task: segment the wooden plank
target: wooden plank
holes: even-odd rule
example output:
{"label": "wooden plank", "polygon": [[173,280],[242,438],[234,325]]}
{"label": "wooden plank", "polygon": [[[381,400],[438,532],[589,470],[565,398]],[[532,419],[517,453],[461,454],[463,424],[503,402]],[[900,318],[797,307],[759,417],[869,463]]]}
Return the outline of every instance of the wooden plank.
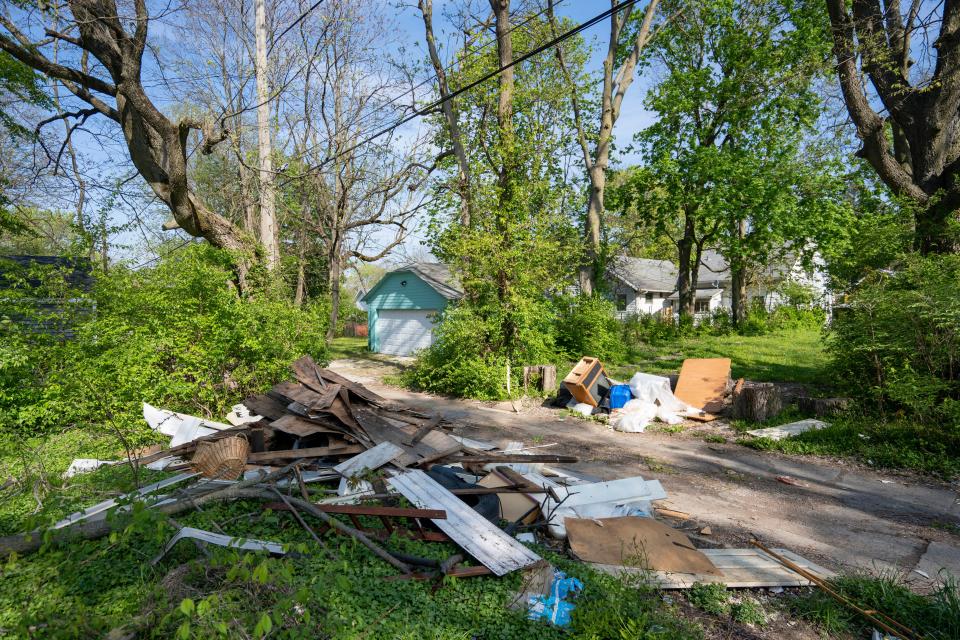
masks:
{"label": "wooden plank", "polygon": [[456,444],[448,449],[436,452],[418,460],[413,464],[416,466],[425,466],[431,464],[458,453],[462,450],[462,445]]}
{"label": "wooden plank", "polygon": [[450,462],[458,462],[466,464],[484,464],[507,463],[578,463],[580,459],[574,456],[557,455],[535,454],[528,455],[516,454],[491,454],[489,455],[475,455],[453,458]]}
{"label": "wooden plank", "polygon": [[692,406],[708,412],[715,412],[722,408],[727,385],[730,376],[731,362],[730,358],[712,358],[702,359],[688,358],[683,363],[674,394],[678,399]]}
{"label": "wooden plank", "polygon": [[442,419],[440,415],[435,416],[429,421],[418,428],[415,434],[406,440],[405,440],[404,444],[410,446],[414,445],[425,437],[430,432],[439,425]]}
{"label": "wooden plank", "polygon": [[324,512],[337,514],[394,517],[420,518],[445,520],[448,516],[444,510],[395,507],[390,507],[375,505],[352,505],[318,504],[317,508]]}
{"label": "wooden plank", "polygon": [[[594,568],[612,574],[630,573],[644,575],[649,583],[664,589],[687,589],[697,582],[706,583],[721,583],[731,588],[786,587],[811,586],[810,581],[779,564],[775,559],[758,549],[701,549],[700,551],[710,559],[722,575],[673,573],[667,572],[651,572],[635,567],[593,564]],[[777,553],[785,557],[796,564],[824,579],[830,578],[834,573],[784,549],[772,549]]]}
{"label": "wooden plank", "polygon": [[541,561],[539,556],[488,521],[422,471],[412,470],[399,474],[387,481],[390,485],[418,507],[444,509],[447,514],[447,520],[432,520],[441,530],[468,553],[500,577],[510,572]]}
{"label": "wooden plank", "polygon": [[262,395],[248,396],[243,402],[250,410],[270,420],[276,420],[281,418],[287,413],[286,404],[278,399],[263,393]]}
{"label": "wooden plank", "polygon": [[359,445],[348,445],[341,447],[313,447],[300,449],[281,451],[270,451],[259,453],[252,453],[248,455],[248,463],[260,463],[278,460],[346,455],[358,453],[363,451],[363,447]]}
{"label": "wooden plank", "polygon": [[334,434],[338,436],[345,435],[345,430],[341,428],[334,428],[324,424],[288,414],[270,423],[270,427],[282,432],[299,437],[306,437],[312,435],[324,433],[329,434]]}
{"label": "wooden plank", "polygon": [[404,452],[402,448],[390,442],[383,442],[335,466],[334,470],[347,479],[362,475],[368,471],[376,469],[401,456]]}
{"label": "wooden plank", "polygon": [[383,442],[390,442],[404,449],[404,454],[396,459],[399,465],[408,466],[416,462],[419,458],[429,456],[438,453],[436,449],[424,440],[411,446],[404,445],[404,441],[413,433],[414,429],[408,425],[402,428],[389,422],[367,407],[358,406],[354,410],[354,415],[357,421],[369,437],[372,442],[379,444]]}

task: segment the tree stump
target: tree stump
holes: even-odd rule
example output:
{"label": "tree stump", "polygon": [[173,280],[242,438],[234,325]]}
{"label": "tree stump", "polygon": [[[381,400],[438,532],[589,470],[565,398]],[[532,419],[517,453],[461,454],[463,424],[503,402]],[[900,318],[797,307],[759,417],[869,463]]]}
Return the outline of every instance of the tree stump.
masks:
{"label": "tree stump", "polygon": [[554,392],[557,388],[556,367],[552,365],[523,366],[523,380],[525,394],[531,384],[536,390],[542,393],[549,394]]}
{"label": "tree stump", "polygon": [[733,397],[732,413],[734,418],[748,420],[754,422],[762,422],[779,414],[783,408],[783,402],[779,391],[773,383],[751,383],[747,382]]}
{"label": "tree stump", "polygon": [[841,397],[824,398],[799,397],[797,400],[798,409],[805,414],[811,414],[818,418],[830,416],[842,412],[847,409],[850,404],[850,399]]}

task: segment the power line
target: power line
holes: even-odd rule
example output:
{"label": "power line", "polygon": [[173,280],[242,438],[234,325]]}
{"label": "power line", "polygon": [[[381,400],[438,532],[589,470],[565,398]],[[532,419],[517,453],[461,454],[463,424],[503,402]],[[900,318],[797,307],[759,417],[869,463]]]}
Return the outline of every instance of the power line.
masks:
{"label": "power line", "polygon": [[[433,83],[436,78],[435,74],[416,85],[395,96],[391,99],[375,108],[363,117],[368,118],[390,106],[409,94],[414,97],[417,90],[428,84]],[[494,45],[497,41],[493,40],[474,49],[465,51],[463,56],[443,68],[444,74],[449,74],[456,66],[466,62],[467,58],[480,52]],[[512,26],[505,35],[512,34],[515,30],[520,29],[549,11],[549,5],[526,19]],[[303,151],[302,156],[310,152],[318,146],[323,146],[321,143]],[[566,0],[558,0],[553,6],[558,6]]]}
{"label": "power line", "polygon": [[319,0],[313,4],[305,11],[276,37],[273,40],[267,52],[267,56],[269,56],[277,42],[281,39],[291,30],[301,22],[313,11],[322,4],[324,0]]}
{"label": "power line", "polygon": [[634,4],[639,0],[623,0],[622,2],[540,46],[515,59],[509,63],[460,88],[446,96],[435,101],[392,124],[368,136],[350,147],[327,158],[307,171],[317,171],[340,157],[349,153],[379,137],[391,132],[416,118],[431,112],[444,103],[457,97],[494,77],[498,76],[506,70],[525,61],[597,24],[607,18],[625,8]]}

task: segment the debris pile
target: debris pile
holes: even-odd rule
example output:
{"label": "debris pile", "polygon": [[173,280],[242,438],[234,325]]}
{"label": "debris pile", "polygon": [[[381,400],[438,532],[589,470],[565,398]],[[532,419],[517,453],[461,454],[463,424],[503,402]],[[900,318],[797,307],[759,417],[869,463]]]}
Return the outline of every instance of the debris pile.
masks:
{"label": "debris pile", "polygon": [[[687,588],[695,582],[712,581],[741,586],[803,586],[813,582],[758,549],[696,549],[685,535],[655,519],[656,513],[678,514],[653,506],[668,495],[659,481],[635,477],[604,481],[578,477],[564,468],[546,466],[578,462],[575,456],[537,454],[517,442],[503,448],[453,435],[455,423],[390,401],[304,357],[291,365],[295,380],[278,384],[266,394],[248,398],[228,416],[229,425],[144,405],[144,416],[152,428],[172,437],[168,448],[142,454],[137,463],[180,473],[130,494],[91,506],[56,523],[51,529],[0,539],[4,554],[34,551],[46,539],[95,538],[109,534],[119,521],[108,512],[129,510],[134,500],[171,517],[221,500],[259,500],[272,509],[289,513],[323,551],[326,534],[350,536],[398,571],[397,580],[508,574],[519,569],[542,578],[519,599],[534,617],[565,625],[574,606],[569,600],[583,585],[555,571],[526,541],[571,548],[574,555],[606,572],[638,571],[661,588]],[[177,525],[177,530],[153,562],[158,563],[181,540],[281,555],[289,552],[283,541],[232,537],[229,531],[213,532]],[[395,535],[431,542],[452,542],[460,549],[444,561],[410,556],[390,548]],[[818,579],[831,575],[827,571],[785,551],[776,551]],[[664,403],[674,395],[656,381],[642,388]],[[593,398],[601,370],[577,392]]]}

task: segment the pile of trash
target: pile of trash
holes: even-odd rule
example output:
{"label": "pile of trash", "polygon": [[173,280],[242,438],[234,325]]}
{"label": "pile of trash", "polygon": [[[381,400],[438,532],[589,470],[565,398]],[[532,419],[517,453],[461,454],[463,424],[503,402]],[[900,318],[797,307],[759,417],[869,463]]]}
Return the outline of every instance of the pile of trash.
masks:
{"label": "pile of trash", "polygon": [[569,409],[587,417],[600,413],[609,414],[609,423],[618,431],[636,433],[643,432],[652,421],[657,420],[669,424],[678,424],[687,419],[708,422],[718,418],[714,413],[723,409],[725,397],[730,394],[730,375],[731,361],[727,359],[688,359],[684,362],[674,390],[670,378],[638,372],[625,384],[614,381],[607,376],[601,362],[596,358],[584,357],[565,378],[558,399]]}
{"label": "pile of trash", "polygon": [[[723,582],[729,585],[804,586],[830,573],[784,550],[741,549],[737,550],[696,549],[684,533],[656,519],[655,502],[668,497],[660,482],[638,476],[605,481],[579,476],[562,465],[577,463],[575,456],[539,454],[514,442],[504,448],[454,435],[455,424],[440,415],[428,415],[382,397],[304,357],[292,365],[294,380],[279,384],[266,394],[248,398],[221,423],[144,405],[144,417],[152,428],[171,437],[168,447],[141,455],[135,463],[178,473],[128,495],[108,500],[66,517],[50,529],[0,539],[0,550],[24,554],[38,548],[45,537],[64,540],[107,536],[118,521],[107,514],[129,510],[134,501],[170,516],[224,500],[260,500],[270,509],[289,512],[321,548],[326,534],[349,535],[397,571],[400,578],[424,580],[487,575],[500,576],[519,570],[540,577],[518,597],[532,617],[566,625],[582,582],[556,571],[528,543],[568,547],[575,556],[606,572],[638,571],[661,588],[686,588],[696,582]],[[661,419],[688,408],[670,393],[669,382],[639,373],[630,384],[635,397],[624,405],[623,417],[648,414],[651,405]],[[153,563],[158,563],[181,539],[283,556],[285,540],[254,540],[180,525]],[[389,548],[394,536],[455,544],[459,550],[444,561],[414,557]],[[806,576],[785,567],[783,559],[810,573]],[[643,404],[639,411],[626,410],[630,401]],[[78,464],[77,473],[100,465]]]}

